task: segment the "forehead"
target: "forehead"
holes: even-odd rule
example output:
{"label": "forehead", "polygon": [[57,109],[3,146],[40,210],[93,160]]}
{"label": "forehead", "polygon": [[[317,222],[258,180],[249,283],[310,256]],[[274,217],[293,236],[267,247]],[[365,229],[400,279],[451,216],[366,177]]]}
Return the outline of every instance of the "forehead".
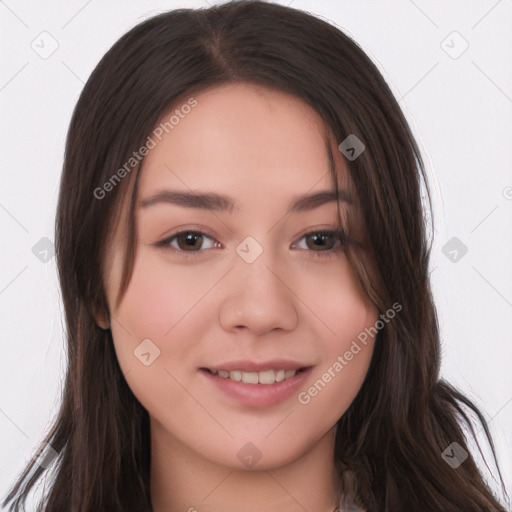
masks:
{"label": "forehead", "polygon": [[[145,158],[139,185],[139,196],[155,193],[165,186],[218,190],[231,190],[235,195],[254,196],[261,194],[281,194],[286,191],[291,197],[314,188],[331,188],[330,157],[339,170],[343,168],[343,161],[323,121],[314,109],[298,98],[280,91],[245,83],[217,86],[194,95],[195,106],[189,109],[190,98],[186,97],[164,116],[151,135],[154,145]],[[344,182],[344,172],[338,181]]]}

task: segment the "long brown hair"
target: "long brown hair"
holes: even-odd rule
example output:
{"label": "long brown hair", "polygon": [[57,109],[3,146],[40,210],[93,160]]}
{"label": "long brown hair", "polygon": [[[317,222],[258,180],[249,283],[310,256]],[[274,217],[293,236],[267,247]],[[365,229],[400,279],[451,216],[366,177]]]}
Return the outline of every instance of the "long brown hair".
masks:
{"label": "long brown hair", "polygon": [[[149,489],[150,447],[148,414],[131,392],[118,365],[110,331],[96,325],[97,311],[109,312],[102,276],[106,264],[104,254],[124,196],[130,199],[124,277],[118,299],[131,279],[136,241],[134,205],[142,163],[138,163],[105,193],[97,193],[146,141],[164,114],[185,99],[207,88],[229,82],[249,82],[293,94],[314,108],[339,143],[353,133],[367,148],[357,159],[347,159],[347,168],[363,213],[371,255],[354,253],[350,257],[362,285],[381,312],[397,301],[404,309],[380,331],[366,380],[353,403],[338,422],[335,461],[355,472],[357,500],[368,512],[453,511],[504,512],[483,478],[466,443],[463,426],[473,429],[467,410],[474,412],[482,424],[497,464],[493,442],[482,414],[468,398],[439,378],[440,350],[438,323],[430,289],[428,267],[430,251],[421,198],[421,185],[428,187],[421,154],[399,106],[377,68],[353,40],[333,26],[305,12],[267,2],[243,0],[201,10],[179,9],[157,15],[136,26],[118,40],[93,71],[76,105],[68,133],[56,220],[56,254],[67,328],[67,371],[60,412],[44,442],[59,454],[50,467],[51,481],[38,510],[48,512],[143,512],[152,510]],[[36,454],[3,503],[13,511],[21,510],[32,487],[46,473]],[[444,461],[441,453],[455,441],[470,455],[456,470]],[[372,260],[378,275],[371,277],[366,261]]]}

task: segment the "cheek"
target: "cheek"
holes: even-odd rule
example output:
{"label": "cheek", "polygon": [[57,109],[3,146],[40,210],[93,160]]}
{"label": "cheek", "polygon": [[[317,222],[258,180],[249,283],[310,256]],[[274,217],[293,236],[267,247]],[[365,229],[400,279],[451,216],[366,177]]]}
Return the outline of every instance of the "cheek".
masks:
{"label": "cheek", "polygon": [[305,305],[304,316],[320,322],[320,329],[315,333],[324,339],[324,345],[341,350],[350,345],[352,339],[369,326],[374,324],[378,318],[378,310],[367,296],[357,278],[348,261],[344,258],[334,265],[318,266],[312,270],[304,269],[302,278],[296,282],[297,295]]}
{"label": "cheek", "polygon": [[120,321],[124,321],[128,330],[139,336],[161,340],[172,335],[171,331],[190,313],[212,285],[208,283],[213,280],[213,275],[209,279],[197,272],[193,272],[168,263],[163,258],[148,254],[141,250],[139,252],[130,284],[117,311],[117,315]]}
{"label": "cheek", "polygon": [[[318,340],[317,347],[321,348],[322,362],[317,368],[298,399],[299,404],[305,405],[314,418],[318,413],[332,415],[331,420],[336,421],[347,409],[357,394],[364,381],[372,358],[374,346],[374,327],[379,317],[377,308],[366,295],[355,274],[347,262],[343,262],[335,273],[331,267],[328,277],[324,276],[321,287],[317,285],[309,289],[308,299],[314,307],[314,312],[326,327],[321,329],[322,335],[317,330]],[[304,283],[312,287],[313,282]],[[302,294],[306,294],[305,287]]]}
{"label": "cheek", "polygon": [[112,333],[116,355],[127,382],[135,396],[151,414],[157,416],[164,411],[179,408],[183,411],[192,407],[187,401],[187,394],[183,391],[195,370],[190,361],[200,349],[201,336],[194,329],[201,329],[200,322],[201,315],[197,314],[201,299],[211,286],[207,278],[196,272],[186,271],[168,263],[163,257],[158,258],[142,248],[138,252],[130,283],[117,310],[112,313]]}
{"label": "cheek", "polygon": [[152,368],[164,365],[169,355],[169,342],[172,341],[172,354],[174,358],[183,357],[186,351],[194,348],[189,339],[176,335],[180,330],[182,324],[186,324],[187,316],[207,289],[207,283],[202,283],[200,276],[180,271],[177,267],[165,263],[163,259],[154,257],[142,248],[138,252],[130,283],[119,306],[112,314],[112,332],[114,344],[119,362],[126,375],[132,371],[130,378],[134,379],[145,367],[137,357],[139,348],[144,340],[150,340],[153,344],[145,342],[149,348],[150,356],[149,360],[158,355],[151,364]]}
{"label": "cheek", "polygon": [[[351,350],[351,344],[365,328],[375,323],[378,312],[365,295],[347,263],[343,262],[338,266],[316,264],[301,268],[289,266],[284,272],[284,280],[294,288],[288,299],[294,301],[299,317],[297,337],[312,340],[307,352],[319,363],[305,386],[285,406],[258,418],[226,406],[215,393],[204,389],[197,378],[197,368],[208,341],[219,330],[218,317],[222,301],[233,291],[224,287],[225,295],[208,294],[228,269],[222,267],[178,266],[141,249],[138,254],[131,282],[118,310],[113,315],[120,323],[112,322],[112,332],[119,362],[132,392],[155,420],[182,442],[191,446],[202,446],[205,456],[232,464],[240,444],[249,439],[265,452],[270,460],[288,460],[322,437],[345,412],[359,391],[370,363],[373,346],[370,342],[341,367],[338,358]],[[149,366],[142,364],[133,354],[144,338],[153,339],[160,349],[159,357]],[[227,440],[223,425],[227,425],[235,440]],[[282,421],[292,410],[293,421]],[[211,413],[222,421],[212,421]],[[282,333],[291,337],[295,333]]]}

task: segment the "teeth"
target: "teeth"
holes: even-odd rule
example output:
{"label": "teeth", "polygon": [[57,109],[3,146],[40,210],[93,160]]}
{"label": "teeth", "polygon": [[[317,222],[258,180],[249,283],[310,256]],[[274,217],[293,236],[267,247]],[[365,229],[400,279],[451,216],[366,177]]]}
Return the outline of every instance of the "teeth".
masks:
{"label": "teeth", "polygon": [[258,373],[258,382],[262,384],[274,384],[274,383],[276,379],[276,375],[274,370],[269,370],[265,371],[262,371]]}
{"label": "teeth", "polygon": [[284,374],[284,378],[285,380],[293,376],[297,372],[294,370],[286,370]]}
{"label": "teeth", "polygon": [[241,381],[242,377],[242,373],[239,371],[232,371],[229,373],[229,377],[231,380],[240,381]]}
{"label": "teeth", "polygon": [[235,381],[253,384],[263,384],[268,385],[288,379],[294,376],[297,372],[297,370],[268,370],[257,372],[247,372],[236,370],[231,371],[223,370],[211,370],[212,373],[223,378],[228,378]]}
{"label": "teeth", "polygon": [[252,384],[258,384],[258,373],[256,372],[241,372],[242,382]]}
{"label": "teeth", "polygon": [[277,382],[281,382],[285,377],[285,370],[277,370],[279,371],[275,372],[275,381]]}

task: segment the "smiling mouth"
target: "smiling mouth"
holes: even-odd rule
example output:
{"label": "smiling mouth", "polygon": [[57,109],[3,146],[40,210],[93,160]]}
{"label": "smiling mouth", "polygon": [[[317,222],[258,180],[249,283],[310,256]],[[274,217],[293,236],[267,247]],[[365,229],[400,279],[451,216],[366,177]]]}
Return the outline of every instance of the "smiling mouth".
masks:
{"label": "smiling mouth", "polygon": [[296,374],[306,370],[307,368],[306,367],[293,370],[276,370],[270,369],[257,372],[250,372],[239,370],[232,370],[230,371],[221,369],[217,370],[206,368],[201,368],[201,370],[206,371],[213,375],[216,375],[222,378],[244,383],[249,384],[260,384],[269,385],[287,380],[295,376]]}

